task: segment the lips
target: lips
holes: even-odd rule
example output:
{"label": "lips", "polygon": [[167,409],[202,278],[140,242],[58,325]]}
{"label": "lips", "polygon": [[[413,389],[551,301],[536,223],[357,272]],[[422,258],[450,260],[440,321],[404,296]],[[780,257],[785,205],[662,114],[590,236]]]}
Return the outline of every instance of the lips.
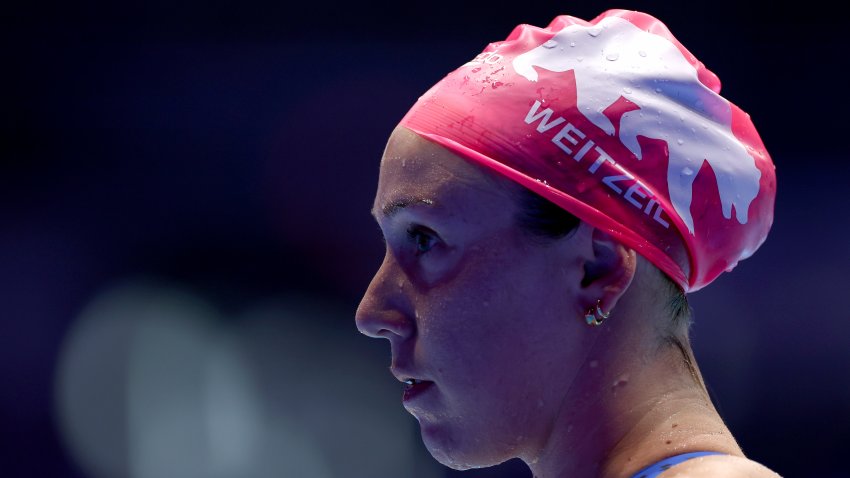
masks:
{"label": "lips", "polygon": [[430,381],[408,378],[402,381],[404,382],[403,402],[408,402],[413,400],[425,392],[432,387],[434,383]]}
{"label": "lips", "polygon": [[421,371],[415,368],[402,365],[399,360],[394,359],[393,364],[390,368],[392,375],[398,380],[403,383],[403,402],[407,404],[426,392],[434,386],[434,382],[423,378]]}

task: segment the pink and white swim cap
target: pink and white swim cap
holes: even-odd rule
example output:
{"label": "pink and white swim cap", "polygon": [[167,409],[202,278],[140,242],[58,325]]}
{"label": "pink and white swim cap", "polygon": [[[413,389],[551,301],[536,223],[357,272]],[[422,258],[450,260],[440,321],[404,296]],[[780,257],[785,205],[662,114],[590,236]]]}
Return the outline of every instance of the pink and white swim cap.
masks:
{"label": "pink and white swim cap", "polygon": [[400,124],[468,159],[495,170],[539,194],[597,228],[605,230],[655,264],[688,292],[700,289],[750,255],[763,243],[772,224],[776,184],[774,167],[748,115],[719,95],[721,81],[679,43],[659,20],[639,11],[609,10],[590,22],[568,16],[558,16],[545,28],[519,24],[505,41],[489,44],[483,52],[448,75],[424,94],[403,119]]}

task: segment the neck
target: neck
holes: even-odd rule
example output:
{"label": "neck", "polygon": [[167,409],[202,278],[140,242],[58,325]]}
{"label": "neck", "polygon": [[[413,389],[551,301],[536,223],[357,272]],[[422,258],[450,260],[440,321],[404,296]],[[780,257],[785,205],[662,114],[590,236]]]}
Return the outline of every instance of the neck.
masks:
{"label": "neck", "polygon": [[561,410],[540,453],[535,456],[523,457],[537,478],[585,477],[618,478],[631,476],[644,467],[669,456],[695,451],[712,451],[743,456],[740,449],[711,403],[699,377],[699,372],[691,356],[689,344],[685,343],[684,349],[693,368],[688,367],[680,349],[675,346],[664,346],[659,350],[649,350],[625,334],[633,334],[634,330],[619,333],[604,326],[590,332],[601,334],[588,357],[582,372],[565,397]]}

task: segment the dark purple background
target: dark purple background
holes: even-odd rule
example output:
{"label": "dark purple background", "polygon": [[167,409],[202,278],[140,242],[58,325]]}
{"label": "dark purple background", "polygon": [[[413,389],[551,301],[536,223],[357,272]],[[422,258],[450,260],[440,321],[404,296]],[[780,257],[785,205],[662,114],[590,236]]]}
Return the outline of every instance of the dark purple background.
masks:
{"label": "dark purple background", "polygon": [[[2,150],[0,177],[0,476],[84,477],[64,449],[55,424],[52,390],[59,344],[82,307],[101,289],[125,277],[154,276],[193,285],[226,309],[278,291],[318,295],[354,309],[383,253],[379,234],[368,213],[385,138],[416,98],[446,73],[478,53],[490,41],[503,39],[517,23],[545,24],[559,12],[590,19],[608,7],[601,4],[414,2],[369,4],[318,1],[295,7],[279,2],[186,2],[131,6],[118,1],[105,5],[56,2],[4,11],[2,21]],[[847,135],[848,87],[844,70],[850,50],[845,20],[813,1],[793,7],[667,1],[615,4],[649,12],[664,21],[677,38],[724,81],[724,95],[751,114],[777,166],[778,191],[775,226],[763,249],[733,272],[691,298],[697,314],[694,335],[697,358],[723,414],[747,454],[788,476],[847,477],[850,473],[838,467],[850,437],[850,315],[845,304],[850,288],[850,236]],[[474,471],[456,476],[497,476],[498,472]],[[328,325],[348,328],[356,335],[352,322]]]}

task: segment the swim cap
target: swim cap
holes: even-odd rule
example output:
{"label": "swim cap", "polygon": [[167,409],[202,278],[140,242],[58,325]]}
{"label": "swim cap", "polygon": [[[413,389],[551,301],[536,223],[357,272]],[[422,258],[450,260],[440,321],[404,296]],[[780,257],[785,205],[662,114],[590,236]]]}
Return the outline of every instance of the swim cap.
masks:
{"label": "swim cap", "polygon": [[663,23],[651,16],[637,11],[609,10],[590,22],[569,16],[558,16],[545,28],[519,24],[505,41],[492,43],[480,54],[451,73],[425,93],[400,122],[404,126],[470,160],[497,171],[537,193],[595,227],[606,231],[651,261],[688,292],[698,290],[751,254],[763,243],[772,224],[776,184],[774,166],[748,114],[720,96],[720,80],[675,39]]}

